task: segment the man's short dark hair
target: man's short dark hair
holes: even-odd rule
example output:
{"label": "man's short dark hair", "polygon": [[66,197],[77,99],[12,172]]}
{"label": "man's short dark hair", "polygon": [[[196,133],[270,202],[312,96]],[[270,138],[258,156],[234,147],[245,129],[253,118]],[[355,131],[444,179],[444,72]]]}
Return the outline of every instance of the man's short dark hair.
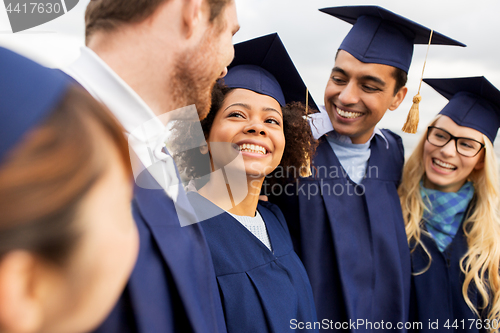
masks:
{"label": "man's short dark hair", "polygon": [[[156,11],[158,7],[169,0],[91,0],[86,10],[85,17],[85,21],[86,27],[85,31],[86,41],[88,43],[90,36],[97,31],[111,31],[122,24],[142,22]],[[233,0],[205,0],[210,7],[210,22],[213,22],[220,14],[226,5]]]}
{"label": "man's short dark hair", "polygon": [[396,95],[400,89],[406,85],[407,81],[407,73],[403,70],[399,68],[394,68],[393,75],[392,75],[396,81],[394,91],[394,95]]}

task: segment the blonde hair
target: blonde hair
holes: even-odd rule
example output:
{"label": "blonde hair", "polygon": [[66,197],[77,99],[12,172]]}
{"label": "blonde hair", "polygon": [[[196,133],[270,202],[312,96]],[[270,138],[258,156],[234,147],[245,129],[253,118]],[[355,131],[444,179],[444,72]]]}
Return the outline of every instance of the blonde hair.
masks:
{"label": "blonde hair", "polygon": [[[469,308],[479,316],[479,310],[489,308],[487,318],[491,320],[500,320],[500,277],[499,273],[500,257],[500,246],[499,181],[496,158],[491,141],[483,135],[485,145],[484,168],[477,170],[473,170],[469,176],[474,185],[475,191],[475,204],[472,213],[468,215],[463,224],[464,232],[467,238],[468,250],[460,262],[461,269],[466,276],[462,288],[463,297]],[[412,253],[419,244],[429,256],[429,265],[421,272],[414,272],[415,276],[424,273],[430,266],[432,259],[430,254],[421,240],[422,233],[428,235],[423,226],[422,216],[426,208],[420,194],[420,182],[423,178],[425,171],[422,159],[424,147],[427,136],[427,129],[411,156],[408,160],[403,171],[403,179],[398,191],[400,198],[406,229],[407,237]],[[477,310],[468,296],[468,291],[471,286],[475,287],[483,299],[483,303]],[[432,121],[430,125],[435,124],[440,115]]]}

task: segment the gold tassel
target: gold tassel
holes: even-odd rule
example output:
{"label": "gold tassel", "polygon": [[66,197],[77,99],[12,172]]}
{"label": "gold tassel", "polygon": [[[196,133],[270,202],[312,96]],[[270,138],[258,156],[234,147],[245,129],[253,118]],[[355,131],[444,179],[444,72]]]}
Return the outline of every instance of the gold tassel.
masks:
{"label": "gold tassel", "polygon": [[308,115],[308,93],[309,95],[308,90],[308,89],[306,86],[306,99],[305,112],[306,118]]}
{"label": "gold tassel", "polygon": [[306,155],[306,165],[303,165],[300,170],[300,175],[302,178],[306,178],[312,176],[311,167],[311,160],[307,154]]}
{"label": "gold tassel", "polygon": [[406,122],[401,130],[406,133],[410,133],[415,134],[417,131],[419,120],[419,104],[421,100],[422,99],[420,94],[418,94],[413,97],[413,104],[408,114]]}
{"label": "gold tassel", "polygon": [[[300,175],[301,177],[306,178],[312,176],[311,167],[311,161],[310,157],[307,152],[305,152],[306,158],[306,165],[303,165],[300,170]],[[307,121],[308,111],[308,89],[306,86],[306,103],[305,114],[305,118]]]}
{"label": "gold tassel", "polygon": [[422,99],[420,92],[426,63],[429,49],[431,44],[433,34],[433,30],[431,30],[427,51],[423,67],[422,74],[419,87],[417,94],[413,98],[413,104],[408,114],[406,122],[402,128],[402,132],[414,134],[417,132],[419,120],[419,104]]}

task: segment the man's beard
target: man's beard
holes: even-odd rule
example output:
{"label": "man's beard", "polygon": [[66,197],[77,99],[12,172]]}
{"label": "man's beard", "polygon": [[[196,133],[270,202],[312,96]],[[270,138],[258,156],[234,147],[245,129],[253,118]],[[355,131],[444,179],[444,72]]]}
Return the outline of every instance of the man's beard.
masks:
{"label": "man's beard", "polygon": [[190,105],[195,104],[200,120],[204,119],[210,111],[212,90],[217,79],[220,74],[217,67],[218,65],[213,59],[217,54],[213,49],[214,32],[209,31],[198,48],[186,52],[177,59],[176,66],[171,80],[170,90],[174,99],[173,104],[178,108]]}

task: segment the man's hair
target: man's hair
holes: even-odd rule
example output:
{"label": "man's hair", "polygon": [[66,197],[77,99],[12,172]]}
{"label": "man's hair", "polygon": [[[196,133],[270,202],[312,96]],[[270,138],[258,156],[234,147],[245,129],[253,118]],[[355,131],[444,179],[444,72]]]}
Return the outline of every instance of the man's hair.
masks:
{"label": "man's hair", "polygon": [[399,68],[394,68],[393,75],[392,75],[396,82],[395,81],[394,95],[396,95],[400,89],[406,85],[407,81],[407,73],[401,69]]}
{"label": "man's hair", "polygon": [[[141,22],[152,15],[158,8],[162,4],[170,0],[91,0],[86,10],[85,17],[86,30],[85,28],[86,43],[88,43],[90,36],[97,31],[112,31],[122,24],[133,23],[137,23]],[[218,18],[223,9],[231,0],[205,0],[210,8],[210,23]]]}

